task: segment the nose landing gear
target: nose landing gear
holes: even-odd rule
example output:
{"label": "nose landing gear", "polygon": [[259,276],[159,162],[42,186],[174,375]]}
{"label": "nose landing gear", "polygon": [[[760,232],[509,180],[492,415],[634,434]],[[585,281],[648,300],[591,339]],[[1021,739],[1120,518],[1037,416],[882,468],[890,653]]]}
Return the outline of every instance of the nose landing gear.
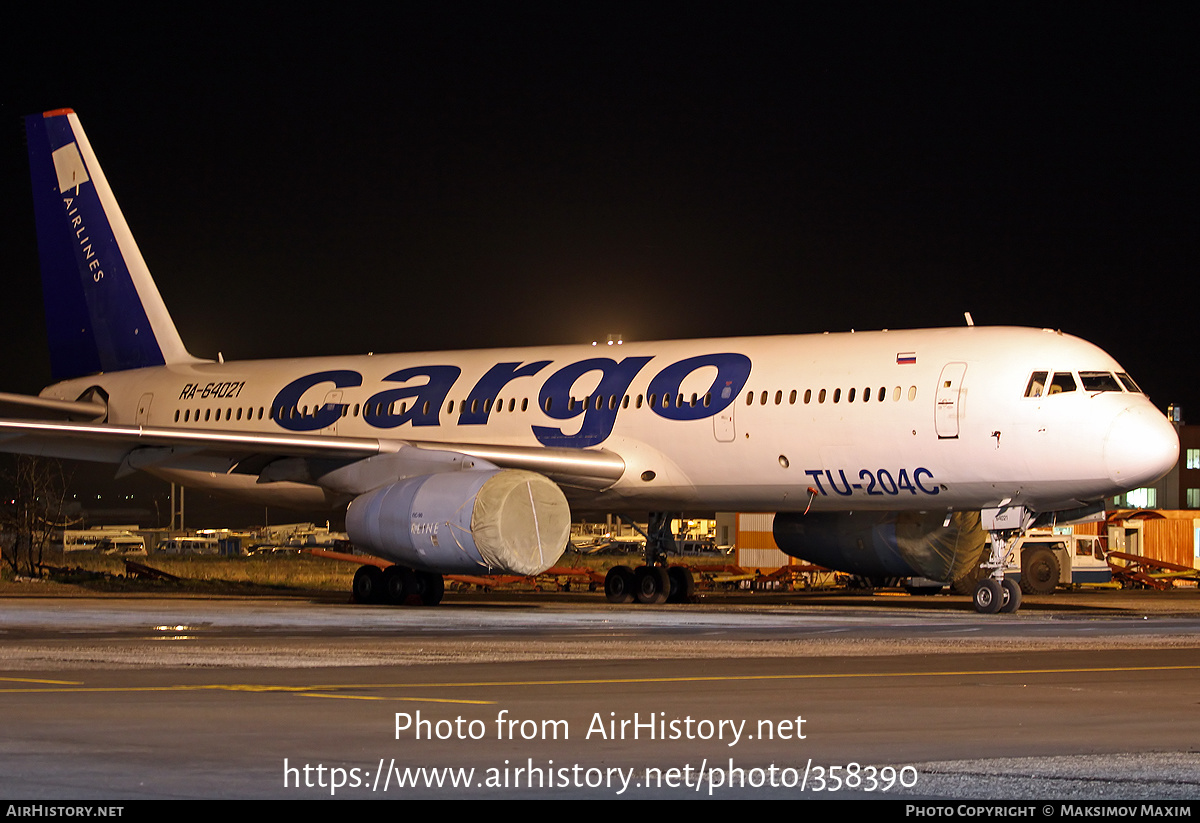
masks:
{"label": "nose landing gear", "polygon": [[1022,599],[1020,586],[1014,581],[1004,577],[1004,569],[1008,563],[1014,542],[1033,521],[1034,515],[1022,506],[1009,506],[1006,500],[999,508],[981,510],[982,527],[990,533],[990,554],[980,567],[989,570],[989,575],[977,583],[973,595],[973,603],[976,611],[983,614],[1014,613],[1019,609]]}

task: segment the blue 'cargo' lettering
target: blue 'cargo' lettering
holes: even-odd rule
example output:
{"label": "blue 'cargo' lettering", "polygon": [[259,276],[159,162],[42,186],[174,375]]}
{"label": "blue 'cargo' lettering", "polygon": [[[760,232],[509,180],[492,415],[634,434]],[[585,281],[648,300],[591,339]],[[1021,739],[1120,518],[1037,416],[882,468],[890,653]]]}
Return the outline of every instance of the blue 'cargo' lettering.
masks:
{"label": "blue 'cargo' lettering", "polygon": [[[405,382],[415,377],[427,377],[427,383],[382,391],[367,399],[363,415],[365,421],[370,425],[382,428],[393,428],[410,421],[413,426],[435,426],[440,424],[440,407],[462,370],[456,366],[443,365],[407,368],[388,375],[384,380],[388,382]],[[397,411],[392,405],[401,401],[401,410]],[[409,399],[414,400],[410,406],[403,402]]]}
{"label": "blue 'cargo' lettering", "polygon": [[655,413],[665,418],[675,420],[699,420],[715,415],[730,405],[748,380],[751,369],[751,361],[745,355],[733,353],[719,353],[688,358],[668,366],[658,373],[649,384],[648,391],[650,395],[671,397],[678,396],[683,379],[700,368],[715,367],[717,371],[711,385],[705,394],[710,397],[709,404],[680,402],[653,405]]}
{"label": "blue 'cargo' lettering", "polygon": [[[567,365],[550,377],[543,386],[539,398],[540,407],[550,417],[560,420],[567,420],[583,414],[584,418],[578,433],[568,436],[562,430],[541,426],[532,426],[533,433],[543,445],[583,448],[603,442],[612,431],[620,404],[610,402],[610,398],[622,398],[637,373],[653,358],[649,357],[630,357],[618,362],[608,358],[594,358]],[[573,403],[571,391],[576,381],[585,374],[598,370],[602,376],[595,390],[580,404]]]}
{"label": "blue 'cargo' lettering", "polygon": [[355,387],[362,385],[362,378],[359,373],[349,370],[331,370],[305,376],[291,382],[278,393],[272,404],[271,416],[281,427],[294,431],[312,431],[321,429],[331,425],[340,417],[345,404],[326,404],[315,409],[312,415],[297,415],[296,410],[304,393],[313,387],[323,383],[333,383],[335,388]]}
{"label": "blue 'cargo' lettering", "polygon": [[502,389],[510,382],[519,377],[535,375],[552,361],[544,360],[521,366],[519,362],[508,362],[496,364],[478,381],[463,404],[458,421],[458,425],[471,425],[486,424],[491,406]]}
{"label": "blue 'cargo' lettering", "polygon": [[[545,379],[538,394],[538,409],[550,419],[566,421],[582,416],[578,430],[573,433],[549,426],[533,425],[530,431],[545,446],[584,448],[604,442],[611,434],[633,380],[654,357],[636,355],[619,361],[600,356],[566,364]],[[414,426],[439,426],[446,400],[462,371],[454,365],[413,366],[387,375],[382,382],[407,384],[379,391],[362,403],[362,419],[370,426],[387,430],[406,424]],[[716,370],[704,402],[677,402],[652,405],[654,413],[669,420],[690,421],[712,417],[728,407],[747,382],[753,365],[748,357],[738,353],[714,353],[692,357],[667,365],[649,381],[648,395],[677,397],[684,380],[700,369]],[[281,389],[272,403],[271,417],[283,428],[293,431],[315,431],[329,427],[347,411],[348,403],[329,403],[315,407],[312,413],[300,412],[302,397],[313,388],[326,383],[338,389],[362,386],[362,374],[351,370],[329,370],[301,376]],[[511,381],[538,374],[553,361],[542,360],[525,363],[510,361],[496,363],[480,377],[459,408],[457,425],[487,425],[492,404]],[[599,374],[595,388],[581,398],[572,393],[577,382],[594,372]],[[920,485],[920,479],[914,474],[917,485],[926,494],[937,494]],[[195,392],[195,386],[187,386],[182,396]],[[411,386],[406,383],[421,377],[424,381]]]}

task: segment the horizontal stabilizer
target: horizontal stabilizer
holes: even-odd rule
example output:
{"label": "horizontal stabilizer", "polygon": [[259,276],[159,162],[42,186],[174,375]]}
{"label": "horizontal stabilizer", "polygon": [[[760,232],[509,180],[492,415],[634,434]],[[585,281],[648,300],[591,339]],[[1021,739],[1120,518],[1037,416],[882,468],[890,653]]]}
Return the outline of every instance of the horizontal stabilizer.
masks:
{"label": "horizontal stabilizer", "polygon": [[108,412],[105,404],[87,400],[70,401],[27,395],[0,392],[0,414],[22,418],[96,421],[102,419]]}

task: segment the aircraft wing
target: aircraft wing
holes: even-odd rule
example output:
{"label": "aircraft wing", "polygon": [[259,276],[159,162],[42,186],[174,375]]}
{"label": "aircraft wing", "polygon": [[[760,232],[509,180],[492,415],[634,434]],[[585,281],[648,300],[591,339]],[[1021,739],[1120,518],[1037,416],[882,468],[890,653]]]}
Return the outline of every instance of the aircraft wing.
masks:
{"label": "aircraft wing", "polygon": [[475,467],[482,461],[499,467],[533,470],[567,487],[601,491],[617,481],[625,469],[624,460],[610,451],[460,443],[447,443],[323,435],[231,431],[56,421],[0,419],[0,441],[5,451],[118,464],[122,474],[155,466],[234,474],[255,474],[261,482],[290,481],[314,484],[342,492],[361,493],[405,477]]}

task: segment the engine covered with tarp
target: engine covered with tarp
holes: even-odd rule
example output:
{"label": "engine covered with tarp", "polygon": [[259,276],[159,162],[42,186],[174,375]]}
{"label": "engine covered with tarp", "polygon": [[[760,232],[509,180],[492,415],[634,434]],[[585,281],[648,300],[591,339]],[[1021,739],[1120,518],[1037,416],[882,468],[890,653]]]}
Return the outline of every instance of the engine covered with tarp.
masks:
{"label": "engine covered with tarp", "polygon": [[568,502],[557,485],[542,475],[524,470],[498,470],[444,472],[405,479],[364,494],[351,501],[346,518],[347,535],[357,548],[414,568],[443,573],[493,573],[538,574],[553,565],[563,553],[569,537],[570,515]]}
{"label": "engine covered with tarp", "polygon": [[773,533],[777,546],[787,554],[830,569],[868,577],[919,577],[948,582],[960,579],[979,565],[985,549],[986,533],[982,530],[978,512],[919,512],[861,512],[777,513],[774,520]]}

